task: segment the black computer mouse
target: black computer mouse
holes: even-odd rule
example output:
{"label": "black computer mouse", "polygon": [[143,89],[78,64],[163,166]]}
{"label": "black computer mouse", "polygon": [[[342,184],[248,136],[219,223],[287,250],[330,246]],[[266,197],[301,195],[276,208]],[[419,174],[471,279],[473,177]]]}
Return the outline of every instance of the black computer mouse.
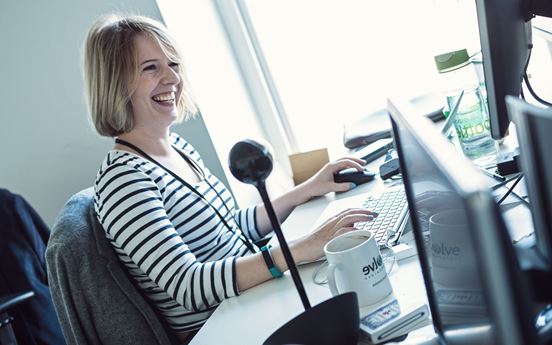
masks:
{"label": "black computer mouse", "polygon": [[342,170],[334,174],[334,181],[337,183],[349,182],[354,183],[358,185],[374,180],[376,173],[368,169],[365,169],[361,171],[358,171],[354,168],[350,168],[348,169]]}

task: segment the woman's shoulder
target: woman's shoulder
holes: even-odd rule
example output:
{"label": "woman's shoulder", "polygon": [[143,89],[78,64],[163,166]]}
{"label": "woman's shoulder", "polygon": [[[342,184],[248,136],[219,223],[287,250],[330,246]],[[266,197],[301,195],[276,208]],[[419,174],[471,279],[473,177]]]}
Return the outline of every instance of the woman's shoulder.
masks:
{"label": "woman's shoulder", "polygon": [[101,168],[99,173],[101,173],[107,169],[113,169],[117,168],[126,169],[138,169],[139,166],[145,162],[148,162],[144,158],[134,153],[123,150],[113,149],[108,151],[101,164]]}
{"label": "woman's shoulder", "polygon": [[171,140],[171,144],[180,149],[195,160],[199,161],[202,159],[201,158],[198,151],[194,148],[192,144],[191,144],[178,134],[173,132],[172,132],[170,136]]}
{"label": "woman's shoulder", "polygon": [[147,160],[133,153],[120,150],[110,150],[105,157],[97,174],[96,179],[94,184],[97,189],[101,189],[105,184],[120,180],[120,181],[140,177],[155,180],[160,172],[157,167]]}

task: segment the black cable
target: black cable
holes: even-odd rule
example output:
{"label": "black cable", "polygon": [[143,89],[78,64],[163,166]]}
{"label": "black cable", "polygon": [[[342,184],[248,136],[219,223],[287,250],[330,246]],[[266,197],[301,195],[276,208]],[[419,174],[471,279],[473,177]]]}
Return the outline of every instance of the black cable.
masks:
{"label": "black cable", "polygon": [[529,79],[526,71],[523,76],[523,80],[525,81],[525,84],[531,95],[540,103],[547,106],[552,107],[552,103],[549,102],[539,97],[534,91],[529,81]]}
{"label": "black cable", "polygon": [[[526,63],[524,68],[523,77],[523,81],[524,81],[527,88],[531,95],[540,103],[547,106],[552,107],[552,103],[549,102],[541,98],[536,94],[531,85],[528,78],[527,71],[529,64],[532,52],[533,46],[532,42],[528,48],[529,48],[529,52]],[[521,93],[522,99],[526,99],[525,98],[523,94],[523,89],[521,89]]]}
{"label": "black cable", "polygon": [[[512,177],[508,178],[505,180],[490,187],[491,190],[493,191],[497,190],[518,178],[522,177],[522,173],[518,173]],[[512,191],[511,194],[517,198],[522,202],[528,206],[529,206],[529,202],[524,199],[528,197],[524,197],[518,195],[518,194]]]}
{"label": "black cable", "polygon": [[[526,75],[531,56],[533,46],[531,42],[528,48],[529,50],[529,51],[527,59],[524,67],[523,74],[524,75]],[[523,85],[521,85],[520,90],[520,95],[521,99],[525,101],[526,100],[523,88]],[[522,78],[523,80],[523,75]]]}
{"label": "black cable", "polygon": [[522,176],[522,174],[520,173],[514,176],[507,179],[492,186],[489,188],[493,191],[498,189],[504,186],[514,180]]}
{"label": "black cable", "polygon": [[[513,191],[513,190],[518,183],[520,182],[524,175],[520,174],[512,185],[508,190],[500,199],[497,203],[499,206]],[[522,199],[523,198],[519,198],[521,199],[524,201],[526,201]]]}
{"label": "black cable", "polygon": [[520,96],[522,100],[525,100],[525,96],[523,90],[523,88],[521,88],[520,91]]}
{"label": "black cable", "polygon": [[527,196],[525,196],[523,197],[514,192],[510,193],[518,199],[518,200],[524,204],[529,207],[530,205],[529,201],[525,200],[529,197]]}
{"label": "black cable", "polygon": [[[482,167],[479,167],[480,171],[484,173],[486,175],[496,180],[501,182],[506,181],[506,177],[503,176],[497,173],[491,172],[486,169]],[[494,168],[493,166],[492,168]]]}
{"label": "black cable", "polygon": [[533,44],[531,43],[529,43],[528,48],[529,50],[528,55],[524,68],[524,74],[525,74],[528,68],[531,57],[533,46]]}

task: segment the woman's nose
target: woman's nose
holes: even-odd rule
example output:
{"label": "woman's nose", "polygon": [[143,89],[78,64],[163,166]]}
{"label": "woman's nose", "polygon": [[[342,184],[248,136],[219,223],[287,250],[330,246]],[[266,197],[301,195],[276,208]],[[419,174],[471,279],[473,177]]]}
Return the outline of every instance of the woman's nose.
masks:
{"label": "woman's nose", "polygon": [[170,66],[166,66],[163,68],[163,72],[162,83],[167,84],[179,84],[180,82],[180,76],[174,68]]}

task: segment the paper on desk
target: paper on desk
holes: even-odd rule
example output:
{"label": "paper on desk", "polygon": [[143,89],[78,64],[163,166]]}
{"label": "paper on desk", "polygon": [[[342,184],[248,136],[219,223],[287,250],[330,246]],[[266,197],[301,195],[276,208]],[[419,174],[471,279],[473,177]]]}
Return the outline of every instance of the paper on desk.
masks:
{"label": "paper on desk", "polygon": [[524,238],[530,236],[534,231],[534,226],[532,220],[531,212],[529,208],[521,202],[515,204],[510,204],[506,207],[502,207],[502,214],[510,235],[511,239],[515,242],[519,241]]}

